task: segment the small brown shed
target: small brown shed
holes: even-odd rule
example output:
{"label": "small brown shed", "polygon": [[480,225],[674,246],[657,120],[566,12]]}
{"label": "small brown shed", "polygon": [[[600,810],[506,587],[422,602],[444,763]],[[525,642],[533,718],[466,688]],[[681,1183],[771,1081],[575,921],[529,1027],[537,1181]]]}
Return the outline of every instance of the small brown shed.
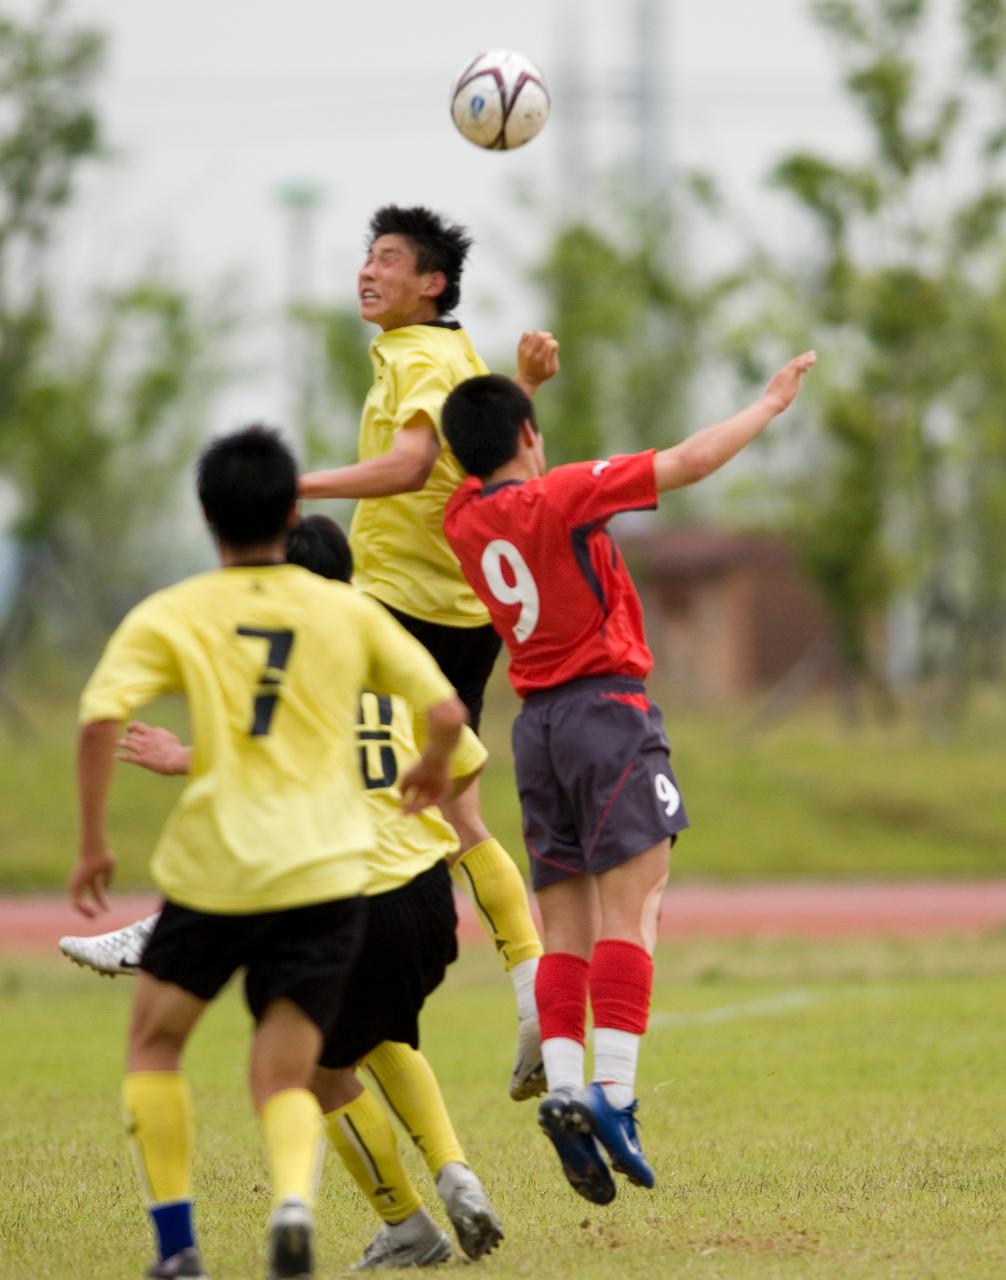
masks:
{"label": "small brown shed", "polygon": [[765,535],[739,534],[704,528],[676,528],[645,535],[620,531],[617,538],[638,585],[646,612],[648,635],[657,668],[681,697],[698,702],[725,702],[771,688],[802,663],[813,667],[813,681],[827,685],[835,679],[836,669],[827,620],[812,584],[800,570],[791,546],[781,538]]}

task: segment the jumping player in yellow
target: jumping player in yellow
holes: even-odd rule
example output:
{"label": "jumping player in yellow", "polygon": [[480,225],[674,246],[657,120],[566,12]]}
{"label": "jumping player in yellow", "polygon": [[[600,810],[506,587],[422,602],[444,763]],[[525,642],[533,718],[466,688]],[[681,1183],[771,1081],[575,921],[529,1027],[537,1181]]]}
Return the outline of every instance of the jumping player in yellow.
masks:
{"label": "jumping player in yellow", "polygon": [[[466,1255],[474,1260],[493,1249],[503,1232],[455,1134],[431,1067],[418,1048],[418,1012],[456,953],[456,925],[444,860],[458,846],[454,833],[434,807],[406,815],[397,783],[418,756],[410,710],[402,700],[365,692],[361,697],[357,733],[359,764],[377,834],[366,891],[371,909],[338,1020],[324,1048],[314,1084],[331,1144],[385,1225],[367,1248],[359,1269],[432,1265],[451,1257],[450,1242],[429,1215],[402,1162],[388,1114],[360,1086],[351,1068],[359,1062],[423,1155]],[[327,578],[349,582],[352,557],[342,530],[325,516],[313,515],[300,520],[287,537],[287,559]],[[188,774],[192,754],[170,730],[133,722],[121,741],[118,758],[164,775]],[[464,790],[482,768],[488,753],[467,726],[449,765],[453,792]],[[75,946],[95,939],[63,939],[60,946],[73,957]],[[146,933],[157,923],[155,915],[144,922]]]}
{"label": "jumping player in yellow", "polygon": [[[461,274],[471,242],[467,232],[424,208],[391,206],[379,209],[371,219],[367,255],[358,279],[360,315],[381,330],[370,346],[375,379],[362,411],[357,464],[302,475],[299,491],[304,498],[357,498],[358,502],[350,533],[357,585],[377,599],[429,649],[465,704],[472,728],[478,730],[485,688],[500,646],[486,610],[467,583],[443,534],[443,510],[463,475],[440,429],[440,412],[447,394],[464,379],[488,372],[461,325],[451,317],[460,300]],[[460,848],[453,861],[456,876],[470,894],[513,982],[518,1006],[520,1044],[509,1088],[514,1099],[531,1098],[545,1088],[533,987],[541,946],[529,913],[525,886],[512,860],[481,821],[477,786],[445,804],[443,811],[459,836]],[[529,396],[558,369],[557,344],[550,334],[535,331],[521,338],[514,381]]]}
{"label": "jumping player in yellow", "polygon": [[245,969],[245,994],[256,1023],[250,1057],[250,1085],[268,1151],[274,1202],[269,1231],[269,1280],[312,1276],[312,1206],[322,1130],[320,1106],[308,1088],[363,937],[368,858],[375,841],[355,758],[355,722],[360,689],[403,694],[427,724],[425,751],[399,782],[411,810],[442,798],[465,712],[426,652],[360,593],[285,563],[285,533],[296,517],[296,466],[276,433],[255,426],[213,443],[200,457],[197,490],[219,550],[221,567],[155,594],[131,611],[112,637],[82,696],[78,759],[80,838],[78,862],[70,878],[71,901],[87,917],[107,908],[106,893],[116,865],[107,839],[106,806],[121,721],[160,692],[184,692],[195,737],[191,780],[164,828],[150,868],[167,901],[143,954],[134,997],[123,1096],[159,1251],[148,1275],[155,1280],[205,1280],[191,1217],[191,1101],[180,1069],[181,1053],[202,1012],[236,970]]}

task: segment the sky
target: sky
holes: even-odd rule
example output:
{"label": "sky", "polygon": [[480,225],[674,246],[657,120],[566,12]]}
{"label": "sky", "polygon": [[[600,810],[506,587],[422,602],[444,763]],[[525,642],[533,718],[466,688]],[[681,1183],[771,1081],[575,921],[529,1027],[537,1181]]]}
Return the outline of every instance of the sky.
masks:
{"label": "sky", "polygon": [[[809,18],[809,0],[513,0],[504,5],[466,0],[383,0],[376,5],[314,0],[63,0],[67,20],[97,28],[107,36],[107,61],[96,90],[111,157],[85,172],[59,237],[52,277],[64,294],[65,315],[87,317],[82,299],[155,268],[196,295],[224,286],[241,303],[240,378],[215,405],[208,431],[224,431],[250,419],[290,424],[292,399],[283,305],[295,287],[315,300],[352,306],[367,219],[382,202],[425,203],[468,225],[475,237],[459,315],[493,366],[506,372],[520,332],[546,322],[528,273],[560,217],[596,206],[603,175],[638,158],[645,139],[655,169],[677,175],[698,167],[712,174],[740,215],[728,231],[697,230],[693,259],[718,269],[746,235],[798,246],[811,233],[793,210],[766,190],[764,177],[779,155],[805,146],[855,156],[861,137],[841,93],[832,50]],[[552,92],[552,115],[542,134],[525,148],[506,154],[480,151],[457,134],[449,115],[450,88],[458,72],[477,54],[492,47],[518,50],[538,63]],[[291,218],[280,197],[291,185],[316,188],[320,203],[292,253]],[[638,90],[652,74],[659,106],[644,136],[638,124]],[[37,12],[42,0],[5,0],[4,10],[23,17]],[[14,512],[13,493],[0,491],[0,528]],[[646,4],[653,11],[641,62],[640,21]],[[0,595],[11,570],[0,538]],[[350,448],[353,425],[332,426]],[[947,14],[956,0],[933,0]]]}
{"label": "sky", "polygon": [[[87,317],[82,299],[154,268],[196,295],[225,286],[241,304],[240,380],[215,404],[208,431],[224,431],[252,418],[289,424],[292,396],[282,314],[294,285],[317,301],[352,306],[368,216],[383,202],[426,203],[470,227],[477,241],[466,271],[460,316],[483,354],[504,372],[521,331],[546,321],[528,273],[560,218],[596,208],[604,175],[637,159],[644,144],[655,169],[677,177],[696,167],[713,175],[737,215],[726,229],[692,228],[691,264],[719,270],[746,239],[758,238],[799,254],[814,234],[796,211],[766,187],[765,176],[781,155],[806,147],[847,159],[862,154],[863,134],[842,93],[835,50],[810,18],[811,0],[509,0],[506,5],[464,0],[382,0],[378,5],[313,0],[62,0],[67,20],[100,29],[107,37],[107,61],[96,91],[111,155],[85,172],[58,238],[53,274],[71,315]],[[522,150],[504,154],[480,151],[457,134],[449,115],[450,88],[458,72],[478,53],[491,48],[516,49],[538,63],[552,92],[552,115],[542,134]],[[292,186],[315,188],[320,201],[293,254],[290,215],[280,196]],[[926,53],[935,69],[944,63],[956,0],[929,0],[932,24]],[[639,127],[638,90],[652,74],[659,106],[645,135]],[[4,11],[23,18],[38,11],[44,0],[4,0]],[[10,548],[0,536],[0,604],[10,573]],[[0,531],[16,510],[13,492],[0,488]],[[641,14],[649,7],[652,25],[641,45]],[[337,429],[351,448],[352,423]],[[712,404],[733,393],[713,387]]]}
{"label": "sky", "polygon": [[[561,210],[592,204],[596,178],[638,153],[640,142],[632,92],[639,84],[639,0],[511,0],[505,5],[438,0],[432,6],[389,0],[373,6],[309,0],[65,0],[66,15],[108,34],[108,60],[98,98],[114,158],[88,173],[60,240],[58,275],[71,295],[130,277],[151,263],[196,289],[237,273],[250,321],[248,361],[257,370],[220,410],[230,416],[282,417],[285,411],[279,313],[295,279],[308,279],[315,299],[351,302],[368,214],[382,202],[427,203],[471,227],[477,242],[466,276],[462,317],[478,345],[492,355],[512,348],[521,330],[543,322],[527,272]],[[774,236],[804,234],[764,190],[763,176],[780,153],[809,144],[839,153],[854,150],[857,138],[827,45],[807,17],[808,0],[653,0],[658,21],[648,45],[661,96],[652,139],[667,169],[707,168],[735,199],[752,226]],[[553,115],[542,134],[524,149],[506,154],[479,151],[455,131],[448,112],[449,88],[461,67],[485,48],[516,48],[539,63],[553,94]],[[316,188],[322,199],[296,256],[290,251],[290,220],[279,194],[292,184]],[[731,251],[722,238],[702,247],[712,257]],[[18,0],[6,7],[28,14],[36,5]]]}

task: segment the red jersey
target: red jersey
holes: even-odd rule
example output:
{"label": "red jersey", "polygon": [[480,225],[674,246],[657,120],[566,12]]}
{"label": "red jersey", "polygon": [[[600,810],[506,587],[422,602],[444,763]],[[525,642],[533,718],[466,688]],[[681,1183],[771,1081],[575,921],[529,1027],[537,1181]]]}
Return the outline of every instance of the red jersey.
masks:
{"label": "red jersey", "polygon": [[652,667],[638,595],[621,555],[604,526],[610,517],[622,511],[654,508],[657,503],[653,450],[642,453],[558,467],[539,478],[488,485],[470,476],[446,504],[444,527],[448,541],[474,591],[485,604],[511,655],[510,680],[519,696],[586,676],[612,674],[646,677]]}

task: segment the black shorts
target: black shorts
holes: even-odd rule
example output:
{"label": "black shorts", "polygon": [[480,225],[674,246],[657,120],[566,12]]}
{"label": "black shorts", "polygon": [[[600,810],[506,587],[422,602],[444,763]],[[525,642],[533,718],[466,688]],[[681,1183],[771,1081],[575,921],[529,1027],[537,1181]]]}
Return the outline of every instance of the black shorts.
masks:
{"label": "black shorts", "polygon": [[327,1036],[339,1013],[344,992],[365,933],[369,901],[362,896],[257,914],[228,915],[196,911],[167,901],[142,955],[140,968],[161,981],[173,983],[201,1000],[212,1000],[236,971],[245,968],[245,999],[257,1022],[271,1003],[281,997],[293,1001]]}
{"label": "black shorts", "polygon": [[456,917],[450,876],[446,862],[440,861],[401,888],[371,897],[362,946],[358,952],[338,1016],[328,1036],[320,1058],[320,1065],[331,1068],[351,1067],[383,1041],[406,1043],[417,1049],[419,1042],[418,1017],[427,996],[442,982],[447,967],[457,958]]}
{"label": "black shorts", "polygon": [[688,826],[687,816],[669,761],[670,750],[659,708],[648,699],[643,682],[629,676],[586,677],[527,697],[513,727],[515,766],[526,844],[530,857],[532,886],[537,890],[577,873],[599,874],[650,848]]}
{"label": "black shorts", "polygon": [[470,726],[477,734],[483,708],[484,692],[501,647],[501,639],[491,625],[468,628],[449,626],[422,621],[386,605],[387,609],[406,630],[422,643],[435,659],[468,711]]}

